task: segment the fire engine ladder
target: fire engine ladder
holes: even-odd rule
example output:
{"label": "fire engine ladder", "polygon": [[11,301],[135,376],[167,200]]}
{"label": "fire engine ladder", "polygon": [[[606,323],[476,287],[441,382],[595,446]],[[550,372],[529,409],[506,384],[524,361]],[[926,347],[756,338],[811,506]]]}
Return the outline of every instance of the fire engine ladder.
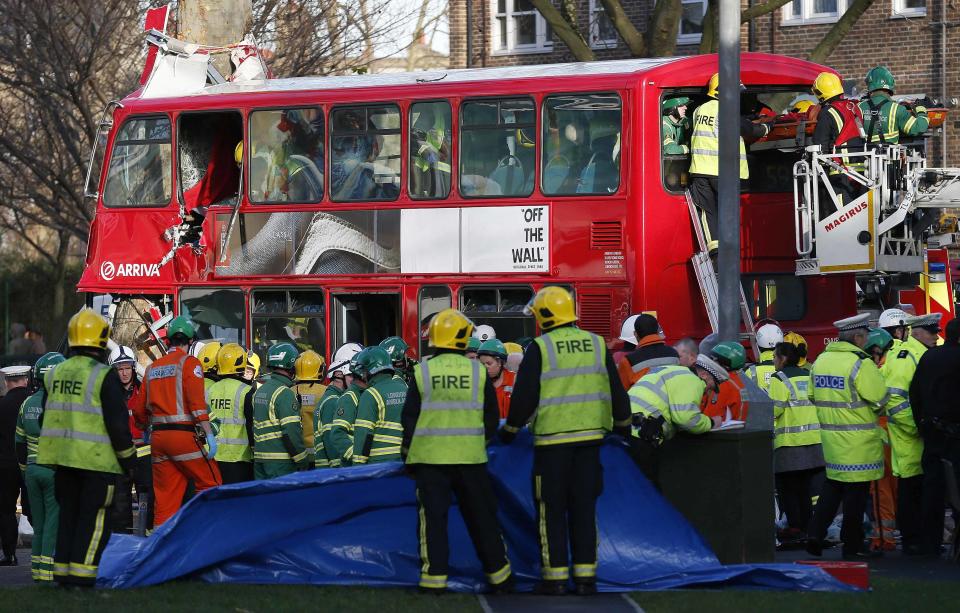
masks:
{"label": "fire engine ladder", "polygon": [[[717,275],[709,255],[707,242],[698,210],[689,191],[685,191],[685,196],[699,247],[699,251],[692,256],[691,261],[701,292],[712,331],[716,333],[719,329],[719,296]],[[748,340],[755,357],[760,355],[757,343],[752,315],[741,284],[739,288],[741,316],[745,331],[740,334],[741,341]]]}

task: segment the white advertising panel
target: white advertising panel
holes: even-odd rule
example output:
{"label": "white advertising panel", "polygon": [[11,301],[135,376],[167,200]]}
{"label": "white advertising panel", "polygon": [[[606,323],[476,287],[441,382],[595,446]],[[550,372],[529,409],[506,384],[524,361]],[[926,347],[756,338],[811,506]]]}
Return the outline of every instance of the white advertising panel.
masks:
{"label": "white advertising panel", "polygon": [[482,207],[462,209],[462,273],[522,272],[547,272],[549,268],[549,206],[534,206]]}
{"label": "white advertising panel", "polygon": [[444,208],[442,209],[404,209],[401,213],[401,273],[455,273],[460,271],[460,208]]}

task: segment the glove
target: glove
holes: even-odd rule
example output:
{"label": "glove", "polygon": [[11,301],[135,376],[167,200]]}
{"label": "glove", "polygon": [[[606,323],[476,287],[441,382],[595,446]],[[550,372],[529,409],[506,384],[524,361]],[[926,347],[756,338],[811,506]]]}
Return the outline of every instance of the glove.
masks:
{"label": "glove", "polygon": [[918,105],[913,108],[914,114],[918,115],[922,113],[926,115],[927,111],[926,107]]}
{"label": "glove", "polygon": [[216,455],[218,447],[217,444],[216,437],[212,436],[207,437],[208,450],[207,457],[209,459],[214,459]]}
{"label": "glove", "polygon": [[505,423],[498,431],[498,439],[504,444],[508,445],[513,442],[519,429],[518,429]]}

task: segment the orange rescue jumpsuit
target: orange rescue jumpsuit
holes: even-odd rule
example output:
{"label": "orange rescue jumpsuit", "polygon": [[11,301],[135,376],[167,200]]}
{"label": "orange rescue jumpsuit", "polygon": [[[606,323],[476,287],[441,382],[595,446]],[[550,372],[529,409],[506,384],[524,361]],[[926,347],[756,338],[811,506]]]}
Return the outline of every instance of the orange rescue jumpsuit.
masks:
{"label": "orange rescue jumpsuit", "polygon": [[198,359],[177,347],[148,367],[140,393],[129,401],[137,423],[150,425],[155,505],[155,526],[159,526],[176,513],[180,508],[189,480],[193,480],[197,493],[223,483],[216,461],[205,458],[195,439],[195,425],[209,419],[202,368]]}
{"label": "orange rescue jumpsuit", "polygon": [[500,418],[504,419],[508,416],[511,396],[516,377],[516,373],[505,368],[502,371],[499,387],[495,386]]}
{"label": "orange rescue jumpsuit", "polygon": [[709,392],[705,394],[701,403],[701,412],[709,417],[718,416],[726,420],[727,409],[731,414],[731,419],[738,420],[746,420],[748,408],[748,402],[743,400],[741,395],[744,385],[739,372],[735,371],[728,371],[729,380],[721,383],[717,392]]}

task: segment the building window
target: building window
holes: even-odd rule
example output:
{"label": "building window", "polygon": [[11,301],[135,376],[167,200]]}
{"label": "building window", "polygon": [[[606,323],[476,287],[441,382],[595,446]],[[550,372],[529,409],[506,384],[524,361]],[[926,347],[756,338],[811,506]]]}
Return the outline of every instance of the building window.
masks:
{"label": "building window", "polygon": [[905,17],[926,16],[926,0],[892,0],[892,17]]}
{"label": "building window", "polygon": [[548,24],[541,14],[537,11],[530,0],[490,0],[493,4],[493,28],[492,45],[494,53],[540,53],[552,51],[552,35]]}
{"label": "building window", "polygon": [[589,35],[591,47],[595,49],[612,49],[617,47],[618,43],[618,34],[616,29],[607,15],[605,8],[600,0],[590,0],[589,5]]}
{"label": "building window", "polygon": [[799,25],[836,22],[845,11],[848,5],[848,0],[794,0],[783,8],[782,25]]}
{"label": "building window", "polygon": [[682,0],[682,12],[678,32],[678,44],[695,44],[700,42],[703,30],[703,23],[707,8],[707,0]]}

